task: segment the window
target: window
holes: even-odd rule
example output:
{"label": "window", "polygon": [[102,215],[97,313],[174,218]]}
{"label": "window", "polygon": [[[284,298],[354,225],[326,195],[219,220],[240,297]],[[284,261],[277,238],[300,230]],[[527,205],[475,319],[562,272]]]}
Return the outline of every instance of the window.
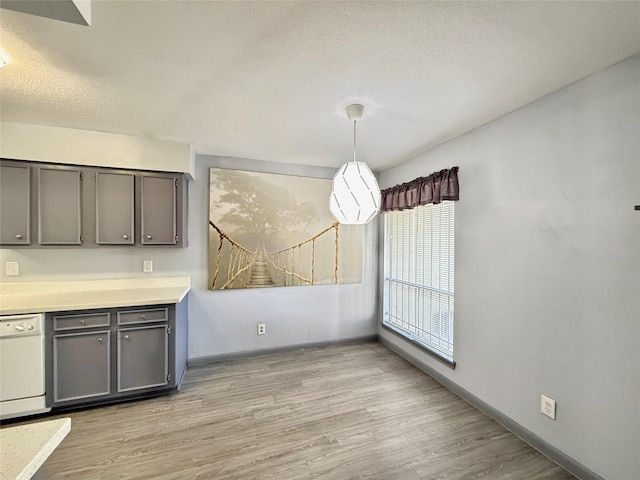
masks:
{"label": "window", "polygon": [[414,342],[453,366],[454,284],[454,201],[445,201],[438,204],[429,204],[401,211],[389,211],[384,213],[384,278],[383,325]]}

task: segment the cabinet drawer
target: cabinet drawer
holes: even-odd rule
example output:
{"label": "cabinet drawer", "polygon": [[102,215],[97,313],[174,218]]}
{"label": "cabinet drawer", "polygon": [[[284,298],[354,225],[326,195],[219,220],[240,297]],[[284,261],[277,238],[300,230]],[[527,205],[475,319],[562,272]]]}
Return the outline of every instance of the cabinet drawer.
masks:
{"label": "cabinet drawer", "polygon": [[117,312],[117,322],[119,325],[126,324],[140,323],[164,321],[168,321],[168,308],[159,308],[157,309],[152,309],[129,311],[123,311]]}
{"label": "cabinet drawer", "polygon": [[110,326],[110,312],[101,312],[101,313],[54,316],[54,330],[57,331],[78,329]]}

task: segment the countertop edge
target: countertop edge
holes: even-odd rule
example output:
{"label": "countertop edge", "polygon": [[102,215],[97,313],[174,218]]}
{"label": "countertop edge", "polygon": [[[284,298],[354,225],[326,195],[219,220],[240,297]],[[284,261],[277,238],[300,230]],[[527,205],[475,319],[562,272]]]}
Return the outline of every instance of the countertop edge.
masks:
{"label": "countertop edge", "polygon": [[[5,294],[0,297],[0,315],[11,315],[45,313],[59,311],[82,310],[89,310],[93,309],[180,303],[186,296],[190,290],[190,284],[163,287],[151,287],[136,289],[106,289],[102,291],[85,291],[81,290],[62,293]],[[90,298],[79,298],[83,295]],[[135,290],[135,296],[130,295]],[[50,299],[53,295],[56,299]]]}
{"label": "countertop edge", "polygon": [[70,431],[71,427],[71,419],[67,416],[60,427],[52,436],[43,447],[36,455],[23,469],[17,477],[16,480],[30,480],[33,476],[66,437]]}
{"label": "countertop edge", "polygon": [[71,417],[63,417],[54,419],[14,426],[0,427],[0,479],[5,480],[28,480],[32,478],[60,444],[71,430]]}
{"label": "countertop edge", "polygon": [[116,278],[69,280],[65,279],[58,280],[15,282],[0,282],[0,295],[34,294],[34,292],[43,293],[66,293],[70,291],[90,291],[113,290],[136,288],[156,288],[190,286],[191,280],[189,276],[167,276],[165,277],[132,277]]}

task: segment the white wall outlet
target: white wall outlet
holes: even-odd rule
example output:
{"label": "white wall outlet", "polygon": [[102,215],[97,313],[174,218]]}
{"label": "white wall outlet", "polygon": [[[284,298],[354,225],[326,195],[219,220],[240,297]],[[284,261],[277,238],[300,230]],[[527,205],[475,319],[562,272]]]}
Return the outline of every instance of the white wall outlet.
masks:
{"label": "white wall outlet", "polygon": [[143,263],[143,273],[149,273],[153,272],[153,261],[151,260],[144,260]]}
{"label": "white wall outlet", "polygon": [[260,335],[264,335],[266,332],[266,325],[262,323],[257,325],[257,334]]}
{"label": "white wall outlet", "polygon": [[541,413],[549,417],[554,420],[556,416],[556,401],[544,395],[541,395]]}
{"label": "white wall outlet", "polygon": [[6,262],[5,267],[5,272],[6,276],[19,276],[19,263],[17,262]]}

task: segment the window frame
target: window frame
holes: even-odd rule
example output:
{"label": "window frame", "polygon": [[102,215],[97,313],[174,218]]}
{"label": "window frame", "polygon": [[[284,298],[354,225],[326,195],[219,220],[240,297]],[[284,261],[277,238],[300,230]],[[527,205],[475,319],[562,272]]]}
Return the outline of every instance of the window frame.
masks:
{"label": "window frame", "polygon": [[[456,365],[454,358],[454,335],[455,315],[454,308],[455,292],[454,288],[455,274],[455,201],[445,201],[438,204],[429,204],[402,211],[389,211],[383,213],[382,230],[382,306],[381,325],[385,330],[394,334],[454,369]],[[409,225],[400,225],[405,231],[388,232],[390,220],[389,215],[412,215]],[[440,330],[440,335],[432,334],[435,316],[444,314],[451,317],[445,330]],[[398,247],[399,243],[389,244],[390,235],[399,233],[406,234],[399,247],[405,251],[389,257],[389,248]],[[411,268],[409,275],[414,281],[405,280],[406,273],[397,274],[398,264],[412,267],[411,262],[418,266],[421,259],[425,268],[419,271]],[[432,245],[434,229],[437,234],[437,250]],[[397,312],[398,304],[402,311],[399,318],[392,313]],[[434,270],[438,273],[436,283],[431,276]],[[425,249],[427,244],[432,247],[430,256]],[[442,329],[442,321],[439,317],[435,322]],[[446,254],[446,266],[442,260],[443,250]],[[436,212],[423,210],[432,208],[442,209]],[[433,222],[436,217],[438,222],[437,228],[433,228]],[[424,229],[427,215],[429,219],[428,228]],[[446,289],[440,288],[444,277]],[[403,293],[399,295],[398,288],[403,288]],[[442,212],[443,206],[447,206],[446,212]],[[420,308],[427,303],[429,308]],[[429,234],[430,239],[425,238],[424,234]],[[389,305],[392,296],[394,304]],[[391,315],[395,317],[395,321],[390,320]],[[423,315],[428,311],[429,316]],[[395,293],[390,292],[393,287]]]}

